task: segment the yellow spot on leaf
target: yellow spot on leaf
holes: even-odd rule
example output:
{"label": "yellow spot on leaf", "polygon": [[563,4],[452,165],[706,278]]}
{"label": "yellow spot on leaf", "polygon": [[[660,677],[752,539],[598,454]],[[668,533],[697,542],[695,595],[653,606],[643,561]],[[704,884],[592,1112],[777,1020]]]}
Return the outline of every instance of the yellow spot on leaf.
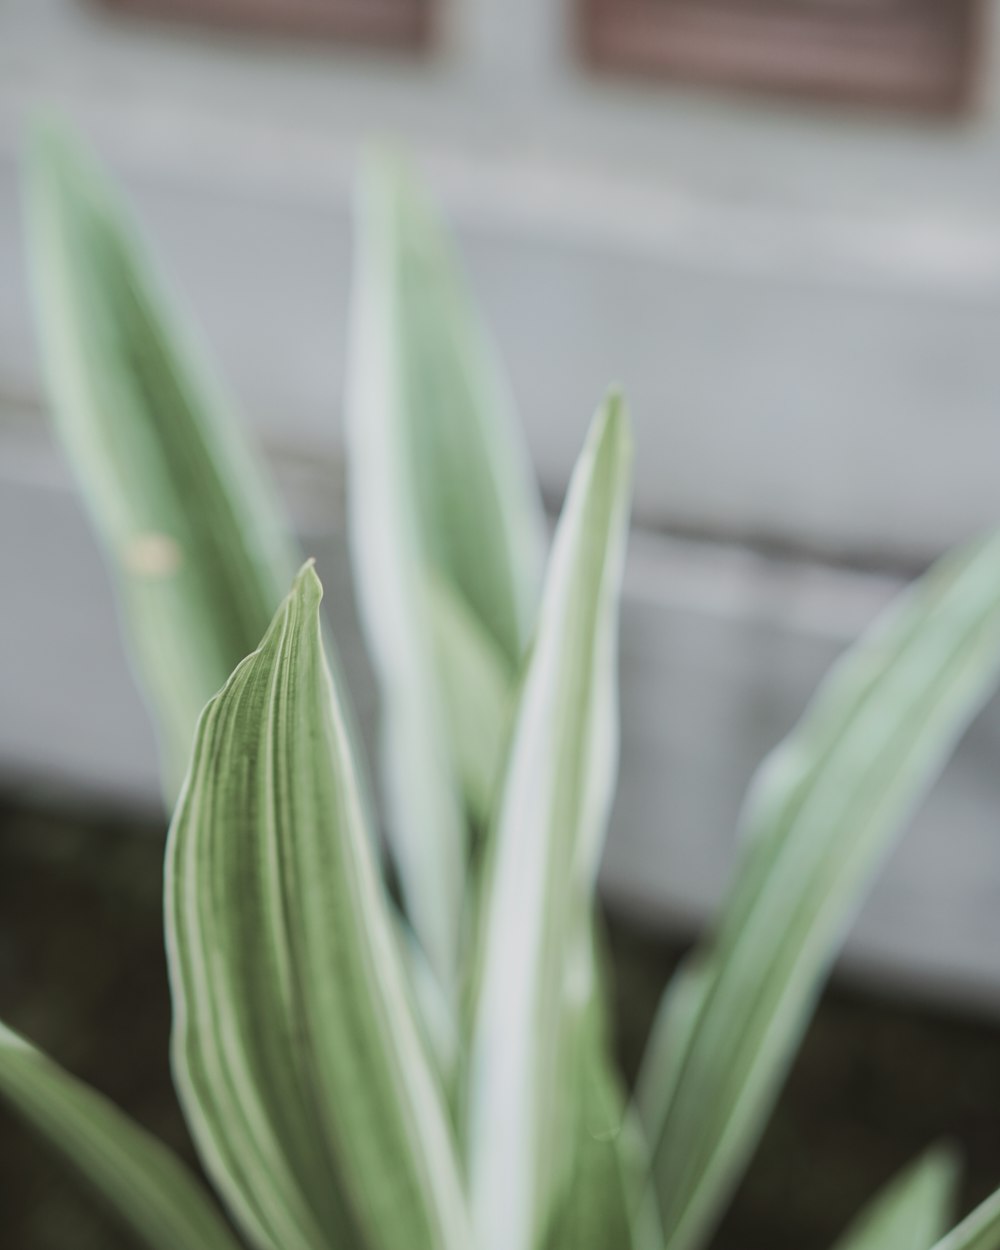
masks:
{"label": "yellow spot on leaf", "polygon": [[183,562],[183,555],[179,544],[167,534],[152,531],[135,535],[127,544],[124,553],[124,562],[129,571],[139,576],[158,579],[170,577],[178,572]]}

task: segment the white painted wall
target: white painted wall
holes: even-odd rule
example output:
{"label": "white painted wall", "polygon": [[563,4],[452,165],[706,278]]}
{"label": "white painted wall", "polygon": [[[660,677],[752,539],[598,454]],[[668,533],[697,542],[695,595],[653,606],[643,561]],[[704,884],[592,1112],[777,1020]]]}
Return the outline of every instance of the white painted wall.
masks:
{"label": "white painted wall", "polygon": [[32,403],[38,392],[17,254],[15,158],[26,118],[40,102],[58,104],[89,133],[128,184],[257,420],[274,440],[335,445],[348,250],[350,185],[361,145],[373,132],[397,135],[413,149],[462,233],[475,278],[512,368],[538,464],[554,493],[564,481],[588,412],[610,377],[624,379],[634,400],[640,437],[639,511],[647,523],[762,538],[838,555],[918,560],[995,517],[993,468],[1000,446],[1000,122],[995,91],[987,91],[980,114],[963,123],[936,123],[593,80],[573,64],[566,3],[449,0],[450,28],[441,55],[421,64],[307,43],[267,42],[125,22],[70,0],[9,0],[0,10],[0,262],[13,277],[0,294],[0,390]]}

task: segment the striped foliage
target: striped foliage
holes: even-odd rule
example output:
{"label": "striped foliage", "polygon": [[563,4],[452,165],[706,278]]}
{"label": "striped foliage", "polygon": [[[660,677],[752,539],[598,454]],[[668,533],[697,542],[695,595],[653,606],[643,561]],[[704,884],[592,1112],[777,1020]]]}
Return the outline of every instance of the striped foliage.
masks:
{"label": "striped foliage", "polygon": [[617,756],[617,609],[630,489],[631,444],[628,419],[621,400],[614,397],[597,416],[572,481],[550,558],[538,628],[515,716],[506,771],[496,809],[481,914],[481,960],[470,1061],[469,1118],[470,1184],[474,1226],[479,1250],[531,1250],[548,1226],[572,1175],[577,1094],[591,1083],[577,1069],[588,1061],[583,1024],[598,989],[592,930],[593,892],[613,790]]}
{"label": "striped foliage", "polygon": [[[640,1084],[640,1105],[654,1153],[654,1167],[668,1250],[689,1250],[703,1244],[759,1136],[846,928],[908,814],[940,771],[960,734],[993,688],[1000,668],[1000,536],[993,536],[947,557],[885,614],[830,675],[804,720],[762,769],[746,804],[744,855],[715,929],[683,974],[688,983],[667,998]],[[679,1040],[673,1052],[665,1043],[672,1036]]]}
{"label": "striped foliage", "polygon": [[68,1074],[19,1036],[0,1023],[0,1096],[45,1138],[96,1191],[115,1216],[151,1250],[238,1250],[238,1242],[195,1179],[171,1152],[98,1094]]}
{"label": "striped foliage", "polygon": [[[849,921],[892,842],[1000,672],[1000,537],[985,538],[940,562],[839,664],[797,730],[764,766],[747,802],[742,857],[720,917],[665,995],[633,1100],[616,1072],[594,890],[616,781],[618,604],[630,501],[631,433],[623,401],[613,394],[597,414],[573,476],[542,584],[543,523],[503,376],[432,210],[399,161],[379,155],[363,179],[347,405],[353,561],[366,633],[383,693],[386,800],[406,917],[389,900],[348,701],[320,629],[321,586],[310,564],[296,576],[278,507],[190,336],[178,323],[123,208],[92,160],[55,127],[43,128],[30,148],[27,177],[33,279],[58,428],[81,481],[119,587],[127,635],[164,742],[169,790],[188,767],[168,839],[165,908],[177,1089],[207,1172],[254,1250],[702,1250],[762,1130]],[[0,1096],[66,1157],[151,1250],[236,1250],[237,1237],[181,1164],[108,1103],[0,1025]],[[949,1155],[930,1153],[879,1194],[840,1239],[839,1250],[1000,1250],[1000,1195],[944,1235],[955,1182]]]}
{"label": "striped foliage", "polygon": [[207,1167],[253,1242],[270,1250],[321,1250],[334,1244],[388,1250],[466,1250],[465,1211],[457,1160],[442,1096],[420,1040],[391,913],[373,854],[374,841],[340,700],[324,655],[319,615],[320,585],[310,565],[305,567],[258,650],[244,661],[201,717],[191,769],[171,830],[167,855],[166,922],[175,1019],[174,1060],[182,1101]]}
{"label": "striped foliage", "polygon": [[176,313],[126,207],[93,158],[60,127],[50,124],[37,128],[28,149],[25,177],[30,266],[42,352],[56,426],[101,541],[117,587],[127,642],[159,733],[168,796],[174,797],[188,759],[196,720],[207,699],[221,687],[238,661],[257,645],[298,566],[281,512],[228,400],[191,328]]}
{"label": "striped foliage", "polygon": [[[461,976],[470,852],[495,778],[487,771],[492,741],[504,738],[506,719],[488,725],[489,701],[455,680],[453,664],[483,657],[485,685],[513,684],[533,621],[543,536],[537,488],[530,476],[505,379],[433,212],[400,161],[383,153],[369,161],[361,187],[346,408],[349,455],[350,538],[361,616],[384,698],[383,763],[389,830],[409,915],[434,971],[451,999]],[[441,650],[442,628],[459,639],[457,657]],[[484,736],[469,740],[470,717]]]}

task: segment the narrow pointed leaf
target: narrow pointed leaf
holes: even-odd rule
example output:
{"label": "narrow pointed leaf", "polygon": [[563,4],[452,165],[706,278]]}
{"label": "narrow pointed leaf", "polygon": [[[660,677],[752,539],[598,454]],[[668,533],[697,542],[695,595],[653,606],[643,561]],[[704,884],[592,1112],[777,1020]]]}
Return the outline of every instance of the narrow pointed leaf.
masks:
{"label": "narrow pointed leaf", "polygon": [[973,1211],[959,1226],[934,1245],[933,1250],[1000,1250],[1000,1190],[998,1190]]}
{"label": "narrow pointed leaf", "polygon": [[[434,970],[450,994],[457,979],[469,844],[463,777],[467,744],[456,738],[434,634],[433,609],[426,601],[432,575],[442,581],[491,641],[513,677],[534,613],[543,536],[541,511],[502,376],[437,222],[398,162],[386,156],[369,163],[356,226],[359,238],[347,401],[352,551],[362,619],[384,698],[383,763],[391,835],[408,912]],[[478,805],[478,781],[473,785],[472,808]]]}
{"label": "narrow pointed leaf", "polygon": [[628,421],[622,402],[614,397],[598,415],[573,477],[553,548],[538,628],[516,711],[506,771],[491,839],[482,913],[481,954],[470,1067],[468,1139],[472,1207],[477,1250],[529,1250],[544,1235],[570,1184],[576,1151],[579,1037],[598,986],[593,951],[593,890],[614,784],[617,760],[617,602],[627,525],[631,452]]}
{"label": "narrow pointed leaf", "polygon": [[836,1244],[835,1250],[930,1250],[948,1228],[955,1202],[957,1179],[957,1163],[951,1151],[939,1149],[930,1152],[887,1185],[860,1214]]}
{"label": "narrow pointed leaf", "polygon": [[393,918],[378,871],[362,786],[341,702],[324,657],[319,620],[320,582],[307,565],[257,651],[241,664],[201,718],[192,766],[172,827],[166,868],[168,949],[175,1009],[174,1061],[182,1102],[207,1167],[248,1234],[266,1250],[327,1250],[339,1246],[381,1250],[467,1250],[464,1201],[444,1103],[418,1034]]}
{"label": "narrow pointed leaf", "polygon": [[[363,191],[359,282],[373,291],[384,317],[366,329],[378,342],[354,346],[377,349],[386,370],[395,372],[391,410],[369,408],[357,414],[387,436],[382,474],[402,468],[406,478],[406,509],[418,533],[422,553],[441,578],[451,585],[512,665],[518,664],[534,619],[544,545],[544,521],[508,385],[432,207],[402,161],[385,154],[369,160]],[[389,460],[406,456],[405,466],[392,465]]]}
{"label": "narrow pointed leaf", "polygon": [[[799,728],[765,765],[748,801],[743,859],[715,933],[694,962],[703,985],[693,1023],[683,1028],[682,1054],[670,1058],[669,1096],[641,1106],[655,1154],[656,1177],[669,1250],[688,1250],[702,1244],[759,1136],[845,930],[906,817],[944,765],[958,737],[992,690],[1000,667],[1000,537],[992,537],[947,557],[907,594],[834,670]],[[665,1082],[647,1071],[639,1090],[663,1090]],[[661,1063],[662,1048],[652,1052],[650,1062]]]}
{"label": "narrow pointed leaf", "polygon": [[137,673],[157,723],[170,790],[174,792],[187,760],[198,714],[240,660],[258,644],[295,571],[284,522],[236,420],[194,342],[184,333],[123,204],[90,156],[62,130],[50,125],[36,129],[28,152],[26,180],[31,269],[43,356],[56,426],[103,544],[114,576]]}
{"label": "narrow pointed leaf", "polygon": [[18,1035],[0,1024],[0,1096],[79,1173],[117,1218],[152,1250],[239,1250],[238,1243],[197,1181],[170,1151],[98,1093],[68,1074]]}

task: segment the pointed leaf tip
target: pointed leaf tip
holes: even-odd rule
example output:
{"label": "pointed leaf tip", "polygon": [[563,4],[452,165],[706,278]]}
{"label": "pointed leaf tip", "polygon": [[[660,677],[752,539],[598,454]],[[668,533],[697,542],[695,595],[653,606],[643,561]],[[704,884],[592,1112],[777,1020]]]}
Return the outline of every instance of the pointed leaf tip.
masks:
{"label": "pointed leaf tip", "polygon": [[311,557],[303,563],[295,578],[291,592],[298,595],[309,607],[318,607],[324,596],[323,586],[316,570],[316,560]]}
{"label": "pointed leaf tip", "polygon": [[[138,676],[149,699],[162,743],[168,796],[173,798],[201,709],[241,660],[256,647],[293,580],[298,559],[280,503],[199,341],[177,309],[126,202],[89,147],[59,118],[41,115],[32,126],[26,149],[24,188],[30,276],[53,423],[76,475],[96,530],[107,551]],[[165,553],[171,576],[155,575]]]}
{"label": "pointed leaf tip", "polygon": [[[611,399],[598,408],[575,469],[554,539],[536,635],[515,712],[505,773],[495,807],[480,923],[480,961],[475,997],[468,1120],[470,1203],[480,1250],[529,1250],[559,1216],[562,1200],[577,1177],[577,1145],[590,1130],[580,1115],[581,1090],[604,1107],[616,1097],[613,1083],[604,1072],[601,1027],[586,1027],[590,1014],[601,1022],[599,971],[594,957],[593,892],[617,771],[617,627],[619,586],[627,533],[630,492],[630,430],[625,405]],[[587,1155],[628,1209],[615,1151]],[[538,769],[538,760],[553,761],[551,770]]]}
{"label": "pointed leaf tip", "polygon": [[468,1245],[460,1171],[441,1090],[426,1057],[412,1008],[391,907],[380,875],[360,765],[347,724],[347,700],[326,660],[318,617],[322,586],[311,560],[302,566],[261,644],[237,668],[202,716],[188,781],[170,831],[166,877],[167,945],[175,1010],[173,1053],[180,1098],[206,1166],[245,1231],[261,1250],[313,1250],[363,1244],[373,1250],[460,1250]]}
{"label": "pointed leaf tip", "polygon": [[632,422],[629,408],[623,393],[616,388],[611,388],[598,412],[593,424],[591,436],[599,449],[598,455],[607,454],[630,461],[633,454],[633,443]]}
{"label": "pointed leaf tip", "polygon": [[836,1242],[834,1250],[925,1250],[936,1243],[948,1226],[959,1176],[959,1162],[955,1151],[948,1145],[942,1144],[932,1148],[889,1182],[856,1217],[842,1237]]}

